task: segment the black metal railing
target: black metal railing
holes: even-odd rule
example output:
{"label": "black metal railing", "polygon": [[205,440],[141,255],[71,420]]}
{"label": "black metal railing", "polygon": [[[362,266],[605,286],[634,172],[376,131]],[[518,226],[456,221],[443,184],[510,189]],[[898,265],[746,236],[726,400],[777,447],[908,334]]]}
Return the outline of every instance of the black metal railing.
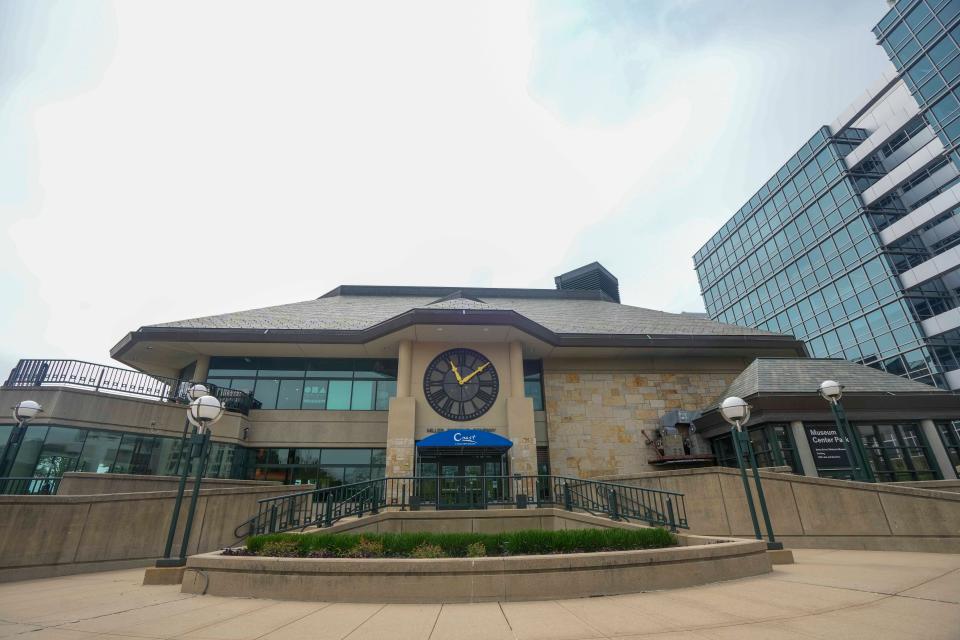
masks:
{"label": "black metal railing", "polygon": [[689,528],[683,494],[675,492],[604,482],[548,475],[532,476],[391,477],[301,492],[259,500],[257,514],[237,527],[235,532],[238,539],[250,535],[329,526],[341,519],[379,513],[382,509],[418,510],[422,507],[441,509],[482,509],[492,506],[523,508],[530,506],[548,506],[583,511],[617,520],[635,520],[672,529]]}
{"label": "black metal railing", "polygon": [[[193,381],[155,376],[132,370],[73,360],[31,359],[21,359],[4,382],[3,387],[43,387],[48,386],[92,389],[98,392],[184,404],[190,402],[186,393]],[[254,399],[246,392],[212,385],[207,385],[213,395],[219,399],[226,410],[239,412],[246,415],[254,405]]]}
{"label": "black metal railing", "polygon": [[57,493],[62,478],[58,476],[42,476],[40,477],[0,477],[0,495],[52,495]]}

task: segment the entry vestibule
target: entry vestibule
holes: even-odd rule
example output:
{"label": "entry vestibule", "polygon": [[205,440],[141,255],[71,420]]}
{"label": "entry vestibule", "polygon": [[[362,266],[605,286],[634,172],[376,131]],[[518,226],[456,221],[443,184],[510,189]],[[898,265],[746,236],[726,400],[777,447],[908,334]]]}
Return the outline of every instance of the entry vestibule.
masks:
{"label": "entry vestibule", "polygon": [[488,504],[509,500],[509,466],[507,452],[512,444],[508,439],[493,433],[473,430],[452,430],[435,434],[417,443],[416,475],[420,480],[419,494],[424,502],[435,504],[438,509],[481,508]]}

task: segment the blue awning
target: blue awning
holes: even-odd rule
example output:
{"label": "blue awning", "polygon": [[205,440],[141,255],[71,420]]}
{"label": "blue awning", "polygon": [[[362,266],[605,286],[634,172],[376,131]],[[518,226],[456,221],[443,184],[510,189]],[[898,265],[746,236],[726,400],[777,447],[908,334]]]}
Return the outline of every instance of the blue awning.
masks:
{"label": "blue awning", "polygon": [[417,442],[417,447],[478,447],[508,449],[512,446],[512,442],[508,439],[495,433],[477,430],[465,429],[458,430],[454,429],[434,434]]}

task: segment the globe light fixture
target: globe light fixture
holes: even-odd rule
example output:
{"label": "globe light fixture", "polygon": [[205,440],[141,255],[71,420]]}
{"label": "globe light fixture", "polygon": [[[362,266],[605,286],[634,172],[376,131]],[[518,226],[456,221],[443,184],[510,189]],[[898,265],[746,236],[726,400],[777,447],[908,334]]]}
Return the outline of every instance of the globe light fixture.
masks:
{"label": "globe light fixture", "polygon": [[751,407],[746,401],[739,397],[733,396],[725,398],[720,406],[720,411],[722,416],[729,424],[733,425],[740,431],[743,424],[749,421]]}
{"label": "globe light fixture", "polygon": [[31,400],[22,400],[12,407],[14,419],[19,423],[22,423],[31,420],[43,411],[42,407],[38,402]]}
{"label": "globe light fixture", "polygon": [[191,385],[187,391],[187,395],[191,401],[200,398],[204,396],[210,395],[209,389],[203,384],[196,383]]}
{"label": "globe light fixture", "polygon": [[[219,400],[213,396],[209,395],[202,395],[191,402],[188,409],[188,415],[193,423],[203,428],[207,428],[221,418],[223,414],[223,407]],[[201,385],[195,385],[191,388],[191,392],[196,387]]]}
{"label": "globe light fixture", "polygon": [[837,382],[832,380],[826,380],[821,383],[819,389],[820,395],[826,400],[834,404],[838,402],[841,399],[844,386]]}
{"label": "globe light fixture", "polygon": [[[208,387],[201,384],[193,384],[186,393],[192,399],[187,409],[187,421],[196,428],[189,441],[183,440],[184,463],[181,470],[180,481],[166,541],[163,558],[157,560],[155,566],[165,568],[185,566],[187,553],[207,456],[209,451],[210,427],[222,417],[224,410],[220,401],[209,393]],[[180,551],[177,557],[172,557],[172,550],[180,509],[190,465],[195,458],[196,473],[180,547]]]}
{"label": "globe light fixture", "polygon": [[5,493],[7,489],[7,477],[12,468],[27,428],[26,423],[43,411],[42,407],[38,402],[31,400],[22,400],[12,407],[12,414],[17,424],[12,428],[7,440],[3,445],[0,461],[0,494]]}
{"label": "globe light fixture", "polygon": [[831,406],[837,429],[837,434],[843,442],[846,455],[851,468],[852,479],[860,481],[871,482],[875,481],[873,471],[867,462],[867,454],[859,437],[847,419],[841,400],[844,385],[834,380],[825,380],[820,384],[818,392]]}
{"label": "globe light fixture", "polygon": [[768,537],[767,550],[778,550],[783,548],[783,544],[776,541],[774,535],[757,466],[755,455],[749,437],[743,434],[742,426],[750,420],[751,406],[743,399],[736,396],[731,396],[726,398],[720,403],[719,410],[724,420],[731,424],[731,437],[734,447],[755,536],[758,541],[763,539],[749,482],[747,476],[744,458],[744,447],[749,458],[762,514]]}

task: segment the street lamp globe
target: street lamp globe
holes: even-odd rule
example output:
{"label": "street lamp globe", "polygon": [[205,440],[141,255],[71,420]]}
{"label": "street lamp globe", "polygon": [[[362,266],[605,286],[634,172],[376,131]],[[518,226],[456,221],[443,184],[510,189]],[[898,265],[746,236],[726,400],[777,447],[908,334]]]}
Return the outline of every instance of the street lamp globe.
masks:
{"label": "street lamp globe", "polygon": [[720,406],[720,410],[721,414],[726,421],[732,425],[736,425],[738,429],[749,420],[751,407],[746,401],[739,397],[732,396],[723,400]]}
{"label": "street lamp globe", "polygon": [[195,400],[204,396],[209,395],[209,390],[205,385],[197,383],[189,387],[187,394],[190,400]]}
{"label": "street lamp globe", "polygon": [[220,419],[223,413],[223,407],[218,399],[209,395],[204,395],[192,401],[189,406],[189,416],[194,423],[206,427],[214,423]]}
{"label": "street lamp globe", "polygon": [[827,380],[820,383],[819,392],[822,397],[828,401],[834,404],[840,400],[844,386],[837,382],[832,380]]}
{"label": "street lamp globe", "polygon": [[42,411],[41,405],[35,401],[29,400],[22,400],[12,407],[14,419],[18,422],[25,422],[35,417]]}

